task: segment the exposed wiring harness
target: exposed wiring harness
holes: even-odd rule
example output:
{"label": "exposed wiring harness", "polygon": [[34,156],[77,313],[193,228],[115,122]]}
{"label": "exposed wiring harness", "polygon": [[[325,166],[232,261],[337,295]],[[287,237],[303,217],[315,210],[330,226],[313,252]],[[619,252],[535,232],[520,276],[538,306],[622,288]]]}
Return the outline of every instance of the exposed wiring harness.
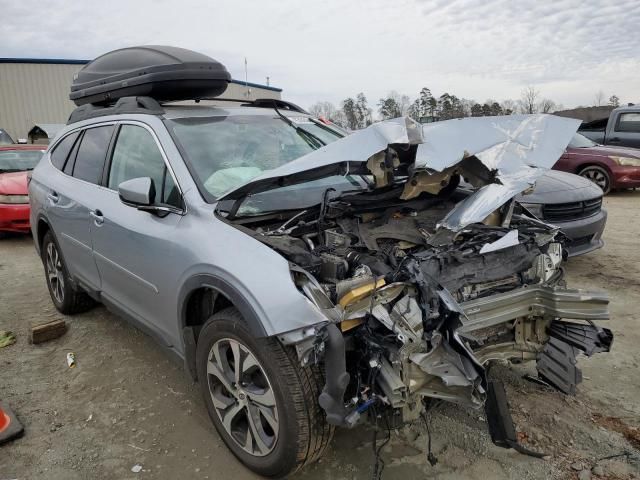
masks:
{"label": "exposed wiring harness", "polygon": [[432,439],[430,419],[430,415],[431,411],[435,405],[431,399],[425,399],[424,403],[425,407],[424,411],[421,413],[421,417],[425,425],[427,432],[427,459],[431,466],[435,466],[438,461],[437,457],[433,454],[432,449]]}
{"label": "exposed wiring harness", "polygon": [[382,443],[379,446],[377,442],[378,430],[379,430],[378,421],[379,416],[375,405],[371,405],[371,409],[375,424],[374,425],[372,449],[374,454],[374,461],[372,473],[372,480],[380,480],[385,467],[385,463],[381,456],[381,452],[390,440],[391,436],[391,430],[389,424],[388,419],[386,414],[380,415],[384,420],[387,433],[386,437]]}

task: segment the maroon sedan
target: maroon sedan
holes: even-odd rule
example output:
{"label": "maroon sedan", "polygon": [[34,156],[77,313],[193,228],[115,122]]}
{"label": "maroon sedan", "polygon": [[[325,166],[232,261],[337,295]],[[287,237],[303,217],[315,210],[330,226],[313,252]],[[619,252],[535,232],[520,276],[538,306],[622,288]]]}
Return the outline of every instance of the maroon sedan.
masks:
{"label": "maroon sedan", "polygon": [[640,149],[598,145],[581,134],[576,133],[565,152],[552,169],[578,174],[590,180],[599,186],[605,194],[615,189],[640,188]]}

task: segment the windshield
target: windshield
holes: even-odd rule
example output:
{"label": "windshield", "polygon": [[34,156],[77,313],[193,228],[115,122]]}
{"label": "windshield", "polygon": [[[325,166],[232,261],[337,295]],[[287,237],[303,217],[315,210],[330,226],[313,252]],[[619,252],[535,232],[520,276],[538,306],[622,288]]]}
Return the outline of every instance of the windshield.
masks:
{"label": "windshield", "polygon": [[592,141],[586,137],[578,133],[576,133],[573,137],[568,146],[571,148],[587,148],[597,146],[598,144]]}
{"label": "windshield", "polygon": [[0,171],[1,173],[31,170],[37,165],[44,153],[44,150],[8,150],[4,151],[0,151]]}
{"label": "windshield", "polygon": [[166,122],[182,149],[196,181],[208,201],[213,201],[227,191],[244,184],[266,171],[279,167],[311,152],[321,146],[339,139],[342,135],[325,126],[316,123],[307,117],[289,117],[291,124],[274,114],[274,116],[258,115],[248,115],[184,118],[167,120]]}

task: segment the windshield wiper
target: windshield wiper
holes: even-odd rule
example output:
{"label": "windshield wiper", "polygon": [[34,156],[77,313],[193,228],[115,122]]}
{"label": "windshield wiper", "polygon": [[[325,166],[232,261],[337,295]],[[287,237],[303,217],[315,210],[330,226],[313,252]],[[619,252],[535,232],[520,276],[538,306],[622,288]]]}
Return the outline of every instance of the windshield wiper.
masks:
{"label": "windshield wiper", "polygon": [[286,122],[290,126],[295,129],[299,136],[303,138],[312,148],[317,149],[327,144],[321,140],[321,139],[312,133],[295,124],[292,120],[280,112],[275,101],[273,103],[273,107],[278,116]]}

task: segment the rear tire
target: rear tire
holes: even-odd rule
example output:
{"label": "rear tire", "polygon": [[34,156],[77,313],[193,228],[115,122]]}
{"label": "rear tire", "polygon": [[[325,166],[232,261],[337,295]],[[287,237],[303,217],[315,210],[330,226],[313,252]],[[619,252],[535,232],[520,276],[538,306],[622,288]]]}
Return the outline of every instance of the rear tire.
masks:
{"label": "rear tire", "polygon": [[57,243],[50,230],[44,236],[41,249],[41,255],[45,270],[46,280],[50,295],[56,309],[61,313],[67,315],[71,315],[87,311],[95,305],[95,301],[84,292],[73,287],[69,273],[62,257]]}
{"label": "rear tire", "polygon": [[[326,423],[325,416],[318,403],[318,398],[325,382],[319,366],[301,367],[294,351],[281,345],[275,338],[255,338],[249,331],[240,313],[234,308],[228,308],[212,316],[205,324],[199,334],[196,352],[198,378],[210,418],[226,445],[245,466],[263,476],[280,478],[291,474],[322,456],[333,435],[333,427]],[[236,370],[236,364],[242,367]]]}
{"label": "rear tire", "polygon": [[584,168],[580,170],[579,175],[591,181],[602,189],[604,194],[605,195],[611,192],[611,180],[609,172],[604,168],[596,165],[592,165]]}

